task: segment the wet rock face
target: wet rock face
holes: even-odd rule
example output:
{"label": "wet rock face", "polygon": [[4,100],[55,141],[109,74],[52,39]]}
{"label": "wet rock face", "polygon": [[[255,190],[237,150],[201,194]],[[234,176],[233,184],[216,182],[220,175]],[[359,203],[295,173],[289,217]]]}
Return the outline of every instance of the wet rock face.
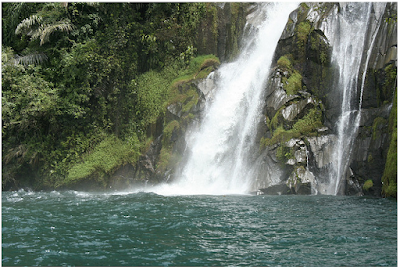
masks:
{"label": "wet rock face", "polygon": [[[305,184],[312,186],[304,193],[313,194],[321,192],[328,186],[329,171],[334,164],[333,150],[337,139],[335,125],[338,118],[341,97],[339,93],[333,89],[332,84],[337,78],[336,68],[330,61],[332,48],[324,30],[331,17],[337,15],[344,6],[340,4],[326,3],[306,3],[291,14],[277,47],[274,60],[277,64],[271,73],[266,92],[264,113],[267,121],[261,124],[260,130],[264,131],[263,136],[271,138],[279,125],[288,131],[311,109],[318,108],[323,114],[323,125],[313,134],[303,134],[298,138],[290,140],[285,138],[273,145],[267,146],[266,150],[260,154],[259,160],[273,161],[273,166],[264,164],[261,169],[254,188],[259,190],[259,194],[299,194],[300,186]],[[397,12],[397,4],[391,3],[381,6],[373,3],[371,17],[376,16],[375,20],[370,20],[368,42],[372,44],[364,88],[360,126],[351,157],[350,165],[345,174],[345,180],[341,188],[345,195],[363,195],[362,185],[367,179],[371,179],[375,185],[367,193],[371,195],[380,196],[382,176],[389,145],[388,120],[396,85],[394,81],[397,76],[397,21],[393,22]],[[291,96],[287,90],[290,74],[297,71],[301,76],[301,91]],[[283,67],[279,63],[283,56],[292,61]],[[377,18],[378,9],[384,7],[385,13],[382,19]],[[285,147],[285,159],[278,159],[281,147]],[[275,170],[273,174],[266,170]]]}
{"label": "wet rock face", "polygon": [[220,61],[230,61],[239,52],[240,40],[243,34],[243,30],[246,23],[246,16],[254,10],[255,5],[251,5],[250,3],[207,3],[206,11],[207,10],[205,17],[200,22],[196,39],[196,47],[199,54],[213,54],[219,57]]}
{"label": "wet rock face", "polygon": [[282,115],[285,120],[289,121],[293,121],[297,118],[301,118],[302,115],[306,109],[307,106],[311,108],[318,103],[317,102],[317,101],[311,97],[304,99],[302,99],[295,103],[293,103],[289,105],[282,110]]}

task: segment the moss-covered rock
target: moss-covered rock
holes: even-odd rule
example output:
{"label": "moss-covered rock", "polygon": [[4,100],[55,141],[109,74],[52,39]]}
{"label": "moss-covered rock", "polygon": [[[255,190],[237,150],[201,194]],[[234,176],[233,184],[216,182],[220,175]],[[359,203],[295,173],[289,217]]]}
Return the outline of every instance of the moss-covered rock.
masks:
{"label": "moss-covered rock", "polygon": [[154,162],[155,173],[152,177],[158,179],[164,179],[169,177],[165,174],[169,175],[174,174],[176,168],[183,156],[184,149],[186,148],[185,133],[188,127],[199,119],[202,105],[205,101],[203,91],[199,89],[199,84],[205,80],[208,75],[218,67],[220,63],[218,58],[213,55],[205,55],[192,59],[189,68],[186,73],[172,81],[170,87],[169,98],[167,102],[166,113],[164,117],[164,128],[162,134],[162,140],[160,140],[160,150],[159,154]]}
{"label": "moss-covered rock", "polygon": [[373,182],[370,178],[369,180],[365,181],[363,185],[363,189],[364,191],[368,191],[369,189],[373,187]]}
{"label": "moss-covered rock", "polygon": [[383,185],[382,190],[384,196],[397,198],[397,91],[395,97],[393,101],[393,105],[389,121],[389,130],[391,134],[390,146],[389,147],[386,159],[385,169],[382,178]]}
{"label": "moss-covered rock", "polygon": [[246,21],[247,11],[251,4],[249,3],[206,3],[206,14],[200,22],[196,39],[196,44],[199,54],[213,54],[218,56],[222,61],[231,60],[238,54],[240,45],[240,39],[243,35],[243,31]]}
{"label": "moss-covered rock", "polygon": [[123,141],[112,135],[107,137],[99,144],[94,148],[92,152],[85,155],[82,161],[77,163],[68,170],[68,174],[64,181],[55,184],[55,188],[69,187],[78,185],[80,181],[88,181],[97,182],[100,186],[105,187],[107,186],[107,182],[114,172],[119,168],[127,164],[134,164],[138,161],[140,154],[139,149],[140,145],[137,137],[133,144]]}

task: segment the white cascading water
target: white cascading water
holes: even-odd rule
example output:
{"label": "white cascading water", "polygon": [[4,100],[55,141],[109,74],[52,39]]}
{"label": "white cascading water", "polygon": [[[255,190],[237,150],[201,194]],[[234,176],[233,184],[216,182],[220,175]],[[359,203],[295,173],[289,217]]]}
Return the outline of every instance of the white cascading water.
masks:
{"label": "white cascading water", "polygon": [[[371,3],[346,3],[341,6],[341,12],[336,15],[333,20],[327,23],[327,28],[322,30],[331,42],[333,48],[332,55],[332,62],[339,70],[339,79],[336,85],[336,89],[341,92],[342,101],[339,119],[336,124],[338,137],[333,156],[333,166],[330,175],[329,187],[327,187],[326,194],[331,195],[337,195],[341,193],[341,184],[345,178],[354,141],[357,134],[361,116],[362,97],[365,77],[367,69],[366,64],[364,71],[361,73],[362,77],[360,88],[358,84],[362,63],[366,40],[368,32],[368,25],[373,4]],[[369,48],[365,63],[368,63],[371,50]],[[361,88],[359,101],[357,99],[357,90]],[[368,46],[372,46],[374,40],[376,36],[376,31],[373,40]],[[383,13],[383,8],[374,11]]]}
{"label": "white cascading water", "polygon": [[299,5],[295,3],[265,3],[260,6],[251,21],[261,23],[252,27],[254,32],[244,41],[247,44],[236,61],[221,66],[218,71],[218,79],[213,100],[208,100],[206,105],[204,118],[198,131],[194,132],[188,143],[189,158],[182,171],[181,175],[170,184],[164,184],[154,187],[150,191],[160,194],[167,195],[197,194],[242,194],[248,192],[249,186],[253,178],[247,161],[252,153],[251,149],[254,144],[257,125],[261,116],[262,102],[262,97],[275,49],[286,24],[289,14]]}

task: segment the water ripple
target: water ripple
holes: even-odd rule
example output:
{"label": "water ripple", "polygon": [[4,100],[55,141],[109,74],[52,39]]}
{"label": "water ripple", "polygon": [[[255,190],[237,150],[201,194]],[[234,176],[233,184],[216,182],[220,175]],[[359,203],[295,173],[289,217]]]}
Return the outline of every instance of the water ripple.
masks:
{"label": "water ripple", "polygon": [[393,266],[397,265],[397,203],[391,200],[347,197],[316,196],[162,196],[152,193],[128,193],[124,194],[64,192],[18,192],[2,192],[2,266]]}

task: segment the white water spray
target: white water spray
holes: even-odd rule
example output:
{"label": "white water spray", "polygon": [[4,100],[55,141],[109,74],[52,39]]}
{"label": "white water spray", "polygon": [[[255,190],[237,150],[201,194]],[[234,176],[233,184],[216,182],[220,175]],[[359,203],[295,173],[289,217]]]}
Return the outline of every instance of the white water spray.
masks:
{"label": "white water spray", "polygon": [[260,25],[253,25],[253,34],[245,41],[247,45],[235,62],[222,65],[218,71],[218,81],[214,99],[207,102],[204,118],[199,129],[188,142],[189,158],[183,169],[181,176],[172,183],[159,185],[150,190],[157,193],[167,195],[196,194],[242,194],[248,192],[253,176],[247,163],[255,140],[257,124],[261,116],[262,102],[262,97],[275,49],[288,19],[289,14],[299,5],[294,3],[269,3],[261,4],[252,21],[255,22],[259,21]]}
{"label": "white water spray", "polygon": [[[327,194],[332,195],[338,195],[341,191],[341,184],[346,175],[353,146],[358,130],[361,114],[362,98],[367,67],[362,74],[361,84],[359,88],[359,77],[365,46],[364,47],[368,32],[368,25],[373,3],[347,3],[342,6],[341,12],[328,24],[333,27],[324,31],[326,35],[331,41],[333,49],[332,56],[332,60],[339,70],[339,79],[336,86],[337,91],[341,91],[342,95],[340,115],[337,124],[337,129],[338,139],[333,158],[333,167],[330,176],[330,185],[327,190]],[[367,65],[371,51],[371,48],[368,51],[365,65]],[[361,89],[360,94],[359,102],[357,102],[357,95],[358,89]],[[374,42],[376,35],[376,31],[370,47]],[[375,12],[382,12],[380,10]]]}

